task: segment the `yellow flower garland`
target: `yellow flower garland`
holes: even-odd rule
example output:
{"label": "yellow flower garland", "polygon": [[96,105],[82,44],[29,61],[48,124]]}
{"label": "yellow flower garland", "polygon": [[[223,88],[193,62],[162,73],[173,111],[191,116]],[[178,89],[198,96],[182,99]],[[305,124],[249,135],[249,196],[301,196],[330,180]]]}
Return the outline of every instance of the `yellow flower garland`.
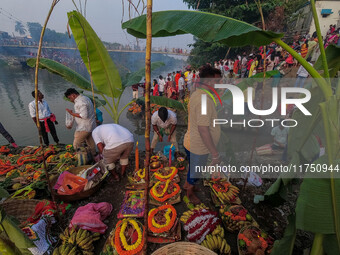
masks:
{"label": "yellow flower garland", "polygon": [[[166,223],[162,225],[161,225],[157,223],[156,222],[154,218],[152,218],[152,225],[157,228],[159,229],[169,225],[171,220],[170,216],[171,210],[169,209],[167,209],[166,214],[165,212],[164,216],[166,219]],[[152,209],[153,210],[150,210],[149,215],[150,217],[151,212],[156,209]]]}
{"label": "yellow flower garland", "polygon": [[157,192],[156,188],[163,182],[159,181],[152,187],[153,193],[155,196],[159,198],[164,196],[164,195],[167,191],[169,184],[171,181],[169,178],[166,182],[165,187],[162,192],[161,194],[157,193]]}
{"label": "yellow flower garland", "polygon": [[[120,233],[119,232],[120,239],[122,243],[124,248],[126,251],[130,251],[136,249],[142,242],[142,233],[138,224],[136,221],[128,219],[124,219],[123,222]],[[138,238],[136,242],[132,245],[128,245],[125,235],[125,233],[124,235],[128,223],[129,223],[134,227],[137,232]]]}
{"label": "yellow flower garland", "polygon": [[157,172],[154,174],[155,176],[160,178],[163,179],[169,179],[173,174],[174,176],[175,171],[176,173],[177,168],[175,167],[171,167],[172,171],[169,175],[164,176],[161,174]]}
{"label": "yellow flower garland", "polygon": [[[145,167],[144,169],[139,169],[137,172],[137,174],[142,180],[145,176]],[[142,171],[142,175],[141,173]]]}

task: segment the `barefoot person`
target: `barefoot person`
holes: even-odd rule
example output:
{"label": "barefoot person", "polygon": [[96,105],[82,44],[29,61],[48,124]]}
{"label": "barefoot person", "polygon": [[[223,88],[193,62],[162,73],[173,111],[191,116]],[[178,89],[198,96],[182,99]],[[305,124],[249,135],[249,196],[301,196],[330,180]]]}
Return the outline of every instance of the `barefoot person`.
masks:
{"label": "barefoot person", "polygon": [[214,103],[211,97],[207,95],[207,114],[202,116],[201,112],[202,104],[201,100],[202,94],[207,94],[203,89],[208,90],[209,86],[213,86],[216,80],[221,78],[221,71],[208,65],[207,65],[200,68],[200,78],[202,82],[200,86],[202,89],[198,89],[191,95],[188,107],[189,116],[188,119],[188,129],[184,138],[184,145],[189,163],[189,170],[187,175],[187,179],[183,187],[183,188],[187,190],[187,197],[195,204],[201,203],[200,201],[194,192],[194,187],[198,180],[195,171],[195,166],[206,166],[207,160],[210,153],[212,160],[211,164],[214,165],[220,163],[219,155],[216,146],[220,137],[220,126],[213,127],[213,119],[217,119],[217,114]]}
{"label": "barefoot person", "polygon": [[66,109],[67,112],[74,117],[75,117],[75,121],[77,125],[76,130],[74,135],[73,148],[78,149],[84,141],[90,147],[92,155],[94,156],[96,152],[95,148],[95,144],[91,134],[96,126],[95,113],[93,104],[91,100],[86,96],[80,95],[78,91],[70,87],[65,93],[65,97],[67,97],[74,105],[74,113],[71,109]]}
{"label": "barefoot person", "polygon": [[[49,142],[48,133],[50,132],[56,144],[60,143],[59,142],[59,139],[57,135],[54,123],[58,125],[58,123],[55,116],[50,110],[48,103],[44,100],[44,96],[38,89],[38,103],[39,119],[43,140],[46,146],[50,145],[49,144]],[[35,124],[37,123],[36,116],[36,107],[35,100],[34,100],[28,104],[30,115],[32,119]],[[32,95],[35,99],[35,91],[32,91]]]}
{"label": "barefoot person", "polygon": [[95,128],[92,133],[92,136],[98,149],[100,154],[102,154],[104,159],[104,163],[106,164],[107,168],[116,180],[120,180],[115,170],[115,164],[119,159],[121,167],[121,175],[124,176],[125,171],[128,164],[128,158],[133,149],[134,145],[134,141],[133,134],[127,129],[117,124],[104,124]]}

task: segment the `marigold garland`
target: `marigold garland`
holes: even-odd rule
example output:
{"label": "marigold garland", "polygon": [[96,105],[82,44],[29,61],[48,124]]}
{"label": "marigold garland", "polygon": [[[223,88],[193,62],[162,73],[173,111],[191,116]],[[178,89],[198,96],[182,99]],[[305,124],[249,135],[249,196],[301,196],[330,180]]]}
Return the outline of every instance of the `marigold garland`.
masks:
{"label": "marigold garland", "polygon": [[145,177],[145,168],[141,169],[140,168],[137,172],[137,175],[142,179],[146,178]]}
{"label": "marigold garland", "polygon": [[[114,244],[115,248],[119,255],[133,255],[138,253],[142,250],[144,243],[143,235],[141,230],[136,221],[132,219],[123,219],[118,222],[117,225],[115,232],[115,239]],[[125,231],[127,227],[128,223],[132,225],[136,231],[138,236],[137,240],[134,244],[130,245],[127,242],[125,235]]]}
{"label": "marigold garland", "polygon": [[155,178],[161,181],[167,181],[168,179],[172,180],[176,175],[178,172],[177,168],[175,167],[171,167],[172,172],[169,174],[165,176],[158,172],[154,173]]}
{"label": "marigold garland", "polygon": [[[150,210],[149,214],[148,215],[148,225],[150,230],[154,233],[163,233],[169,231],[173,226],[175,222],[177,215],[177,213],[175,209],[172,205],[164,205],[154,209]],[[156,223],[155,219],[154,218],[157,213],[163,210],[167,210],[164,216],[166,219],[166,223],[162,225]],[[170,213],[172,213],[172,215],[170,218]]]}
{"label": "marigold garland", "polygon": [[[229,187],[231,184],[227,182],[222,182],[220,183],[219,184],[219,185],[215,183],[214,185],[213,183],[213,187],[216,192],[222,192],[224,193],[228,191],[229,189]],[[223,188],[220,187],[222,184]]]}
{"label": "marigold garland", "polygon": [[174,191],[170,194],[164,195],[168,188],[169,184],[171,181],[172,180],[168,180],[165,185],[165,187],[163,190],[162,194],[157,193],[156,189],[158,185],[162,184],[161,183],[160,181],[155,184],[151,189],[150,191],[150,195],[157,201],[159,202],[163,202],[175,196],[179,193],[180,189],[179,185],[177,183],[173,183],[174,187],[175,185]]}

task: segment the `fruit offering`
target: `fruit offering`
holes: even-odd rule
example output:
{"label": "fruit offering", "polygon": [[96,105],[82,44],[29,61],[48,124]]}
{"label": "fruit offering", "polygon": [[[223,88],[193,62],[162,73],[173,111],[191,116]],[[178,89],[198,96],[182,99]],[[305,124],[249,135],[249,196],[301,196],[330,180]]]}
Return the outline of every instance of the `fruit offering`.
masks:
{"label": "fruit offering", "polygon": [[211,234],[207,235],[205,239],[201,244],[203,246],[219,254],[230,254],[231,248],[230,250],[230,246],[224,238],[217,234],[213,234],[216,230]]}
{"label": "fruit offering", "polygon": [[53,255],[61,255],[65,254],[70,255],[82,254],[87,255],[94,255],[94,249],[93,242],[100,239],[100,233],[93,233],[89,231],[81,229],[82,228],[77,229],[76,227],[72,227],[71,229],[67,228],[65,230],[61,235],[60,233],[60,238],[63,244],[53,250]]}
{"label": "fruit offering", "polygon": [[150,211],[148,215],[148,226],[150,231],[155,234],[165,234],[171,230],[174,226],[176,222],[177,217],[177,213],[175,209],[172,205],[164,205],[157,208],[150,210]]}
{"label": "fruit offering", "polygon": [[267,233],[254,226],[249,226],[244,228],[239,232],[237,242],[238,240],[238,247],[241,255],[242,254],[248,255],[255,254],[270,254],[274,241]]}
{"label": "fruit offering", "polygon": [[224,180],[220,180],[209,184],[213,192],[217,197],[222,204],[240,204],[238,196],[239,190],[236,186],[233,185],[229,182]]}
{"label": "fruit offering", "polygon": [[239,205],[235,205],[235,206],[226,207],[222,207],[220,210],[222,221],[226,227],[226,229],[230,231],[231,232],[239,231],[241,229],[246,226],[252,225],[257,227],[258,225],[249,213],[243,206]]}
{"label": "fruit offering", "polygon": [[184,213],[185,216],[190,214],[190,216],[187,220],[181,217],[181,221],[186,220],[185,224],[184,225],[184,230],[188,232],[187,239],[192,242],[197,242],[195,243],[201,244],[204,240],[207,235],[211,233],[216,229],[220,222],[220,220],[217,216],[217,213],[208,209],[199,209],[197,210],[196,208],[188,212]]}
{"label": "fruit offering", "polygon": [[170,204],[174,203],[177,198],[178,198],[180,190],[180,188],[178,184],[169,179],[165,182],[158,181],[151,189],[150,191],[151,199],[155,200],[157,202],[162,203],[166,202],[166,203]]}
{"label": "fruit offering", "polygon": [[116,251],[119,255],[131,255],[138,254],[142,249],[144,245],[144,237],[143,235],[144,227],[140,228],[140,223],[133,219],[123,219],[118,222],[113,236],[112,235],[111,243],[112,247],[114,247]]}

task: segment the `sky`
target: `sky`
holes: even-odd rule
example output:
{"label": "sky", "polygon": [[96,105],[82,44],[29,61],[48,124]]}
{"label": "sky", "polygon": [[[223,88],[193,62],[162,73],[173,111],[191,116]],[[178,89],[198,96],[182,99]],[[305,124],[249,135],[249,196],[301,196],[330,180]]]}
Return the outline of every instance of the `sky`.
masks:
{"label": "sky", "polygon": [[[127,10],[128,0],[87,0],[86,18],[101,39],[108,42],[115,42],[133,45],[137,41],[125,31],[121,29],[121,22],[123,14],[122,9],[122,1],[125,3],[124,22],[129,18]],[[0,31],[5,31],[18,36],[14,29],[15,21],[18,20],[24,23],[29,22],[37,22],[43,24],[53,0],[0,0]],[[71,0],[60,0],[53,12],[47,27],[58,32],[65,32],[67,24],[67,12],[74,10],[75,8]],[[181,35],[181,36],[162,38],[157,38],[153,39],[153,47],[184,48],[188,48],[187,45],[193,42],[193,35]],[[186,10],[189,8],[180,0],[154,0],[153,11],[170,10]],[[141,45],[145,45],[145,40],[141,40]],[[79,0],[75,0],[79,8]],[[83,6],[85,0],[81,0]],[[135,3],[139,0],[131,0]]]}

